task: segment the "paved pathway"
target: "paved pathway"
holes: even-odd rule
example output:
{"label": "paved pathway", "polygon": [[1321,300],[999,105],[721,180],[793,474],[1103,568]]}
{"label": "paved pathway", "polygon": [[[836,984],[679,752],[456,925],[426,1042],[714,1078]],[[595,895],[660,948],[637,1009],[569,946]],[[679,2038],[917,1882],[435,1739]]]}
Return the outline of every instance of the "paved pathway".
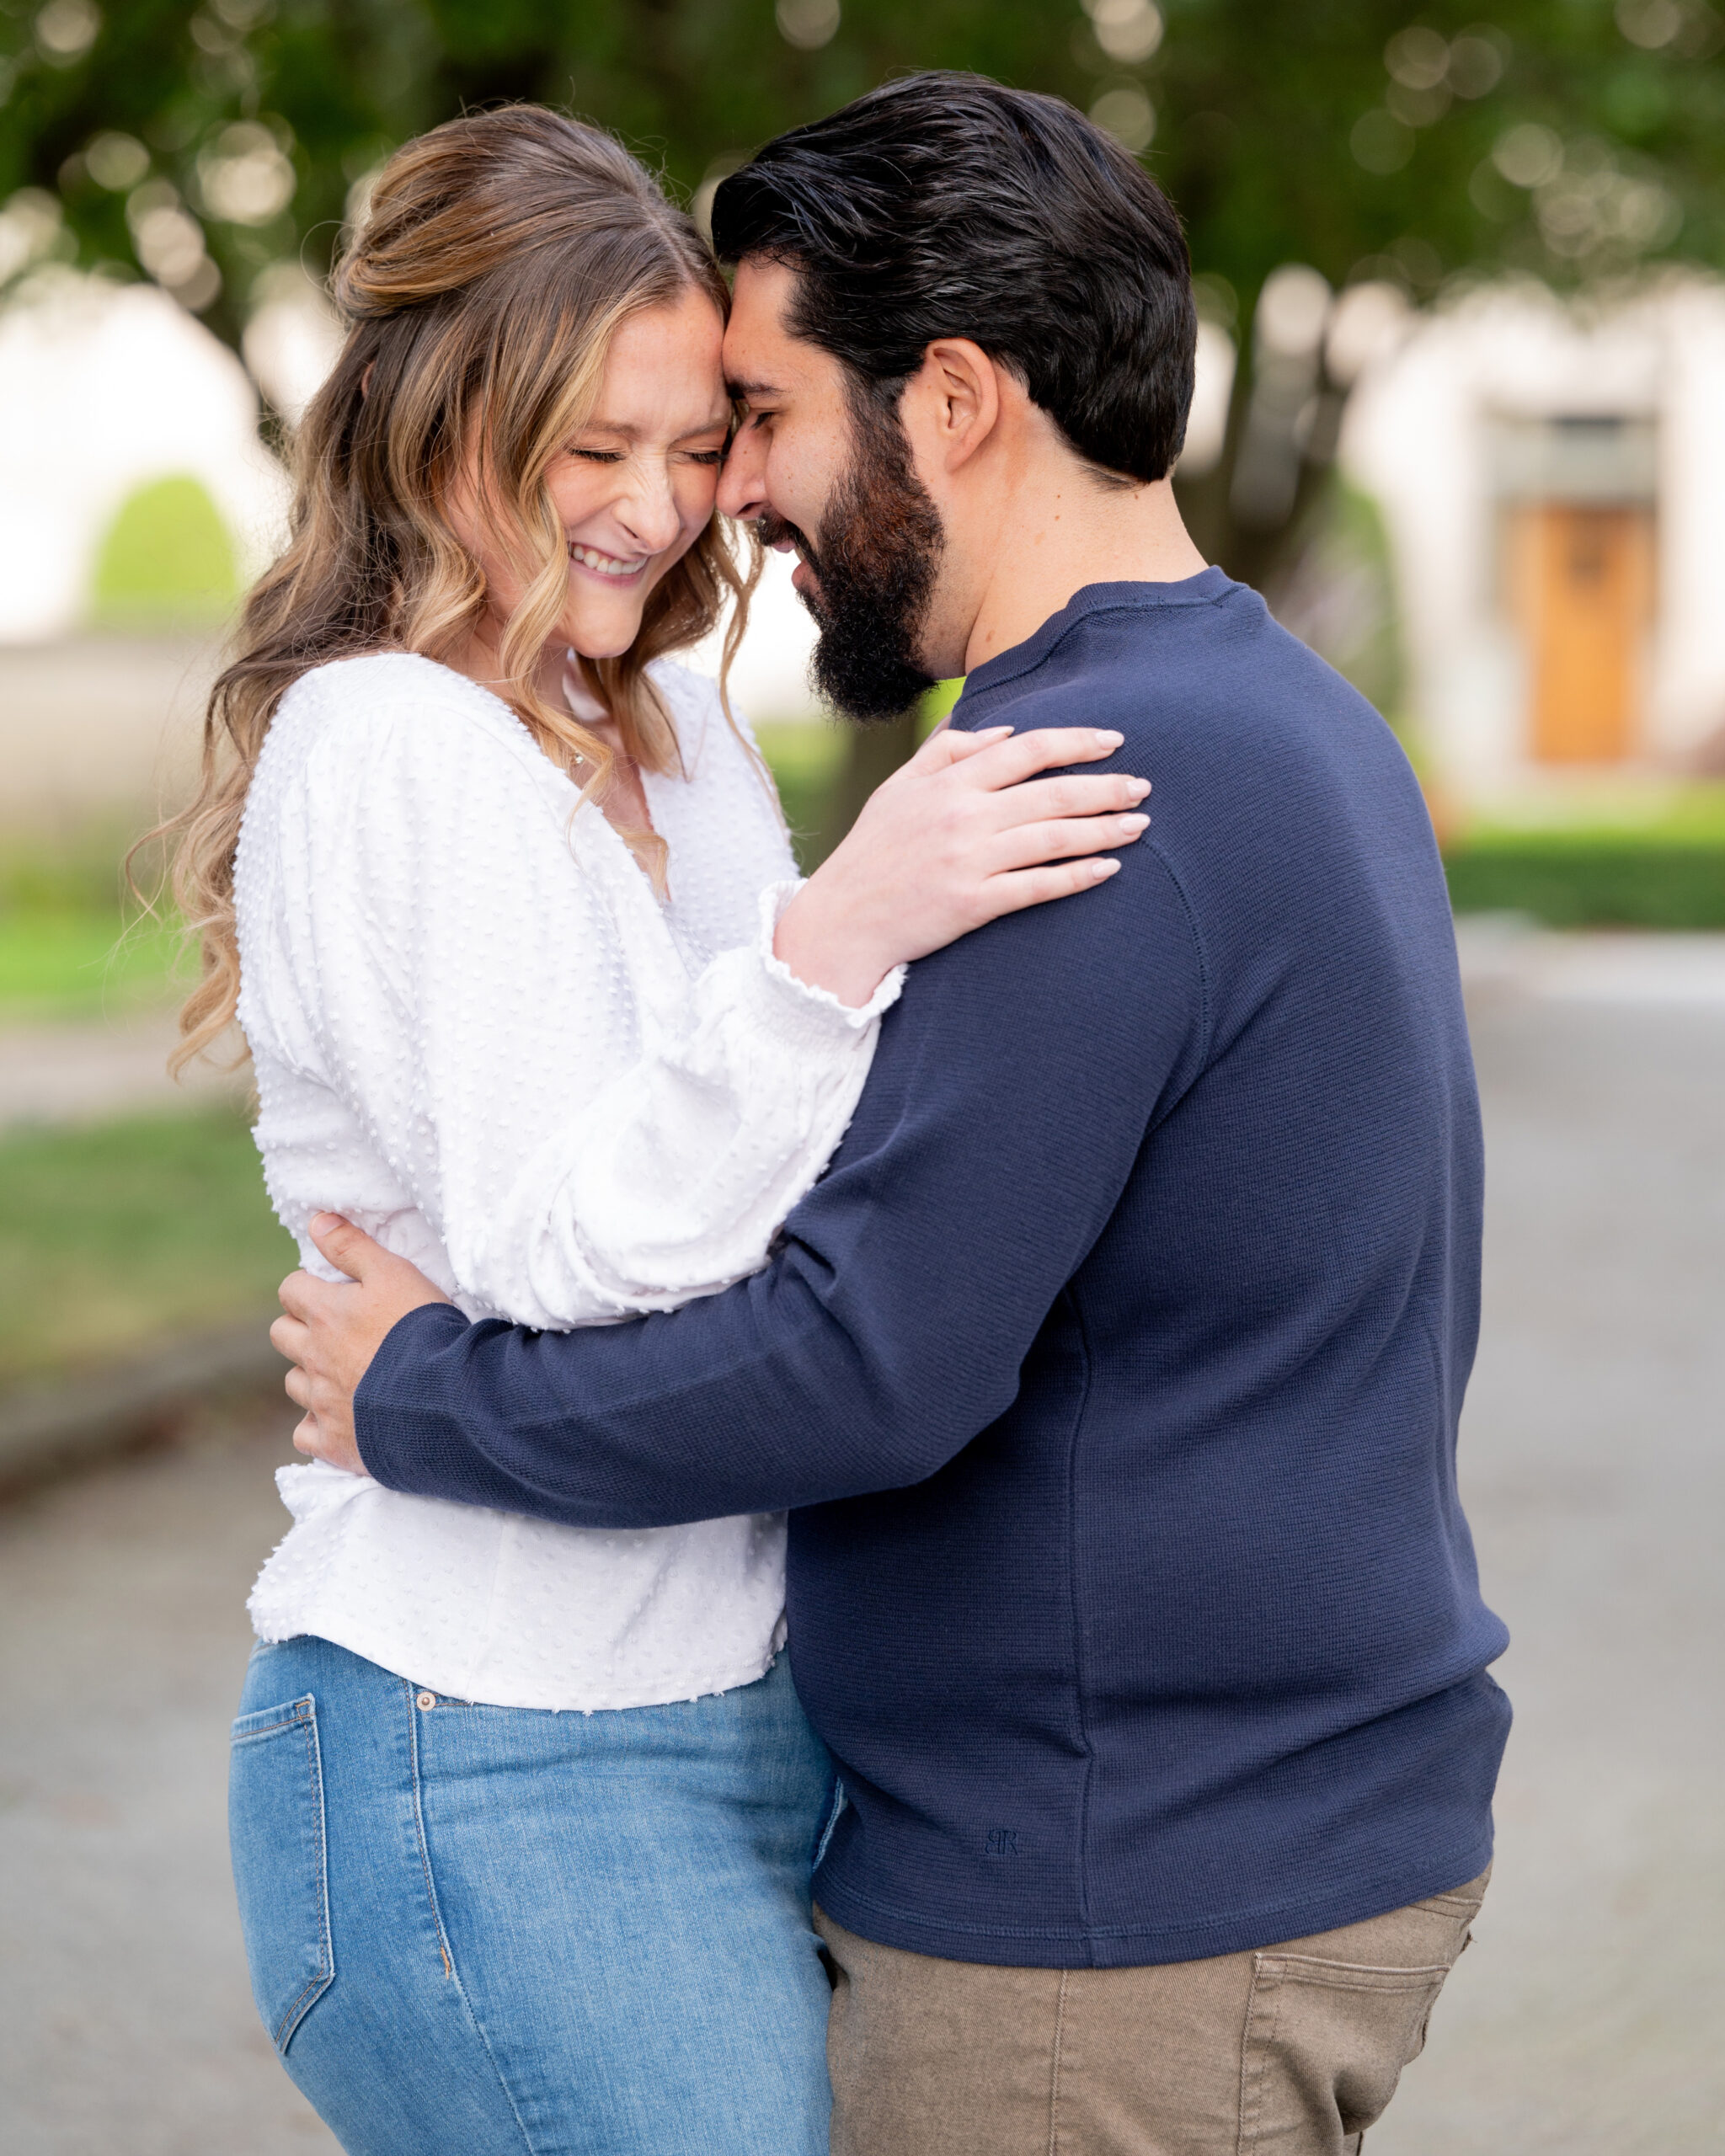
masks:
{"label": "paved pathway", "polygon": [[98,634],[33,645],[0,645],[0,830],[49,835],[104,819],[136,833],[153,823],[162,804],[178,805],[195,782],[204,703],[219,661],[218,638]]}
{"label": "paved pathway", "polygon": [[1515,1635],[1499,1673],[1517,1710],[1500,1792],[1498,1872],[1475,1939],[1434,2018],[1431,2044],[1370,2146],[1370,2156],[1718,2156],[1725,2144],[1725,1694],[1720,1673],[1725,1597],[1725,1005],[1530,1000],[1479,998],[1474,1030],[1487,1108],[1489,1166],[1486,1327],[1463,1431],[1463,1486],[1488,1597]]}
{"label": "paved pathway", "polygon": [[[1492,1149],[1486,1337],[1464,1430],[1465,1485],[1489,1595],[1517,1636],[1501,1672],[1518,1710],[1501,1793],[1499,1872],[1476,1935],[1370,2156],[1718,2156],[1725,2143],[1725,1721],[1718,1667],[1725,1624],[1725,996],[1627,993],[1618,938],[1593,962],[1581,944],[1547,948],[1572,993],[1527,977],[1532,951],[1489,979],[1477,963],[1476,1033]],[[42,1496],[0,1523],[0,2110],[8,2156],[277,2156],[334,2147],[279,2070],[251,2019],[222,1842],[225,1728],[245,1654],[244,1585],[280,1527],[266,1470],[286,1452],[285,1425],[228,1444],[137,1462]],[[1676,974],[1700,961],[1666,952]]]}
{"label": "paved pathway", "polygon": [[0,2146],[13,2156],[334,2156],[337,2146],[282,2072],[252,2009],[225,1855],[226,1737],[249,1645],[243,1603],[254,1572],[284,1524],[270,1471],[291,1453],[286,1402],[280,1415],[237,1443],[217,1426],[202,1443],[67,1484],[0,1515]]}
{"label": "paved pathway", "polygon": [[207,1064],[193,1065],[180,1081],[169,1075],[166,1060],[179,1040],[177,1024],[173,1012],[149,1011],[72,1022],[0,1027],[0,1129],[8,1124],[78,1123],[243,1094],[246,1078],[221,1072]]}

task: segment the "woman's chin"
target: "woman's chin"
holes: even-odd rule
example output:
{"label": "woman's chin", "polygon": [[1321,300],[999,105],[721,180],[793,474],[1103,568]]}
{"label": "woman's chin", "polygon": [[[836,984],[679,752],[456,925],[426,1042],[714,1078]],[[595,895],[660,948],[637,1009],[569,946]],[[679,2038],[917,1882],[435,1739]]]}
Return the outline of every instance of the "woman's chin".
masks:
{"label": "woman's chin", "polygon": [[638,637],[644,609],[639,603],[601,605],[572,609],[564,617],[558,631],[571,648],[583,657],[594,659],[614,659],[628,652]]}

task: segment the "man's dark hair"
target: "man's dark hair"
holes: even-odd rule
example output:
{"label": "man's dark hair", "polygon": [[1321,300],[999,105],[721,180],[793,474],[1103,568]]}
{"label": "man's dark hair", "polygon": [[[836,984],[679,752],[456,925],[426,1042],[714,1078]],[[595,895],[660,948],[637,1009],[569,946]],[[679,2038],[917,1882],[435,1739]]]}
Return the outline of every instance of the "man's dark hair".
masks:
{"label": "man's dark hair", "polygon": [[713,241],[722,260],[766,256],[798,273],[789,329],[839,358],[877,407],[893,408],[932,340],[967,337],[1012,371],[1081,455],[1103,470],[1145,482],[1164,478],[1181,450],[1192,392],[1196,328],[1188,252],[1174,209],[1137,162],[1066,103],[966,74],[929,72],[886,85],[826,118],[777,137],[718,189],[713,211]]}

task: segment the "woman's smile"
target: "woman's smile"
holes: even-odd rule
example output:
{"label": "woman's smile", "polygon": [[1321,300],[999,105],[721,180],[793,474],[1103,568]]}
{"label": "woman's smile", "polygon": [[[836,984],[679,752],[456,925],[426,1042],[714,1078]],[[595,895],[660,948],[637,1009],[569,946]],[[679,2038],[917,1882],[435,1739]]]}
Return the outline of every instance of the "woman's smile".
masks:
{"label": "woman's smile", "polygon": [[572,540],[568,542],[568,553],[571,564],[613,584],[634,581],[644,574],[654,557],[644,553],[630,558],[619,558],[585,542]]}

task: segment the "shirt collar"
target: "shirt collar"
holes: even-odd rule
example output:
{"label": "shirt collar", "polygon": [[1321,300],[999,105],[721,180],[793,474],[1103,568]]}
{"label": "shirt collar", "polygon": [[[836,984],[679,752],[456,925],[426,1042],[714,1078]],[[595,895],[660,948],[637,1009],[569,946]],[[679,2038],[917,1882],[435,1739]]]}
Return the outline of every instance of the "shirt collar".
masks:
{"label": "shirt collar", "polygon": [[1063,636],[1081,620],[1094,612],[1115,608],[1149,611],[1212,605],[1237,587],[1221,568],[1211,565],[1194,576],[1174,582],[1124,581],[1093,584],[1082,588],[1028,638],[991,659],[966,677],[964,702],[1040,664]]}

